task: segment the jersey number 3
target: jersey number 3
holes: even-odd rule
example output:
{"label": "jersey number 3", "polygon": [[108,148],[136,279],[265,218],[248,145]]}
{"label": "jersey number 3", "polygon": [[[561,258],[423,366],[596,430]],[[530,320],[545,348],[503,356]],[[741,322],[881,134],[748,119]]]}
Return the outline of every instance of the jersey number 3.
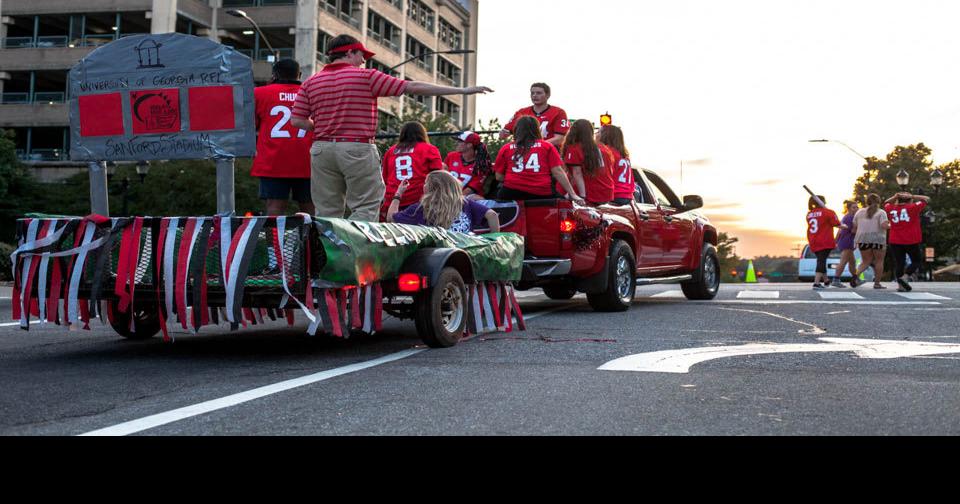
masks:
{"label": "jersey number 3", "polygon": [[[271,110],[270,115],[273,116],[282,116],[280,120],[275,124],[271,131],[271,138],[291,138],[291,134],[284,129],[288,122],[291,120],[292,112],[290,108],[282,105],[277,105]],[[300,129],[297,135],[298,138],[304,138],[306,135],[306,130]]]}

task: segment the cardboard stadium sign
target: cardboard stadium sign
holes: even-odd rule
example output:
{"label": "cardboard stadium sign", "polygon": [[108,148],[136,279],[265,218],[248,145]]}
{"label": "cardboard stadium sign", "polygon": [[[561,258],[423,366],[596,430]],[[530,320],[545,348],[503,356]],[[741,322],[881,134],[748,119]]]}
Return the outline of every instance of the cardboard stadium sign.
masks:
{"label": "cardboard stadium sign", "polygon": [[72,68],[69,74],[70,97],[71,159],[77,161],[129,161],[226,158],[252,156],[255,152],[254,86],[252,60],[228,47],[200,37],[171,33],[126,37],[96,49]]}

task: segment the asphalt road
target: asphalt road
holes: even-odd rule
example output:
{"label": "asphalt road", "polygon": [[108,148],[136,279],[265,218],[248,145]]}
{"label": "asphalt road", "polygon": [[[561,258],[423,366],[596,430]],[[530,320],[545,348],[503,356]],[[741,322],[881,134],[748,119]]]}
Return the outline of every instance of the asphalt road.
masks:
{"label": "asphalt road", "polygon": [[[444,351],[422,348],[411,322],[389,321],[381,335],[343,340],[305,337],[303,323],[291,329],[280,323],[238,332],[205,329],[198,335],[178,334],[176,343],[125,341],[97,323],[91,332],[33,324],[29,333],[10,324],[10,299],[0,299],[0,435],[76,435],[86,433],[148,435],[897,435],[960,435],[960,349],[930,343],[960,345],[960,284],[918,284],[911,300],[891,291],[832,289],[820,294],[801,284],[724,285],[714,302],[691,302],[677,297],[677,285],[640,288],[634,308],[623,314],[592,313],[583,296],[564,302],[548,300],[537,291],[523,293],[521,304],[529,320],[527,332],[486,334]],[[602,365],[628,356],[705,348],[710,352],[745,351],[750,355],[721,356],[666,371],[655,366],[689,358],[691,352],[659,354],[648,370],[599,370]],[[860,340],[885,341],[883,352]]]}

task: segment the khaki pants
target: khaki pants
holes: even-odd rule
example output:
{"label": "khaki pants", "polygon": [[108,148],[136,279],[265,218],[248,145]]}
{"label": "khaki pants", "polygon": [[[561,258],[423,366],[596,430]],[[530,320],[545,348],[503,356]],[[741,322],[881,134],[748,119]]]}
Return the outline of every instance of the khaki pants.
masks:
{"label": "khaki pants", "polygon": [[317,216],[331,218],[344,218],[345,208],[349,210],[349,218],[353,220],[374,222],[378,221],[379,211],[385,192],[385,185],[382,177],[379,152],[375,145],[363,143],[331,142],[315,142],[311,149],[311,186],[312,198],[317,210]]}

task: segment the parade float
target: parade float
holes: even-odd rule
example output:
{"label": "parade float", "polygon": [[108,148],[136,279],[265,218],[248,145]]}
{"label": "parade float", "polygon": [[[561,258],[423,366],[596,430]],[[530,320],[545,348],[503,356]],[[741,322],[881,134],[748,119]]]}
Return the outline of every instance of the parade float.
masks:
{"label": "parade float", "polygon": [[[452,347],[465,335],[524,326],[513,284],[522,277],[524,238],[514,233],[469,236],[436,228],[315,218],[305,215],[273,217],[242,217],[235,214],[233,188],[234,158],[254,155],[255,145],[252,62],[248,57],[211,40],[180,34],[129,36],[99,48],[79,62],[70,72],[71,160],[89,162],[92,213],[85,217],[29,215],[17,221],[18,247],[12,256],[14,280],[13,317],[27,330],[33,318],[41,323],[88,328],[97,317],[127,339],[146,339],[162,332],[166,341],[177,331],[195,333],[208,324],[237,329],[283,319],[293,325],[299,311],[310,335],[324,332],[337,337],[380,331],[384,314],[415,321],[419,336],[431,347]],[[175,159],[207,159],[217,161],[217,215],[176,217],[109,217],[106,189],[106,162],[138,162]]]}

